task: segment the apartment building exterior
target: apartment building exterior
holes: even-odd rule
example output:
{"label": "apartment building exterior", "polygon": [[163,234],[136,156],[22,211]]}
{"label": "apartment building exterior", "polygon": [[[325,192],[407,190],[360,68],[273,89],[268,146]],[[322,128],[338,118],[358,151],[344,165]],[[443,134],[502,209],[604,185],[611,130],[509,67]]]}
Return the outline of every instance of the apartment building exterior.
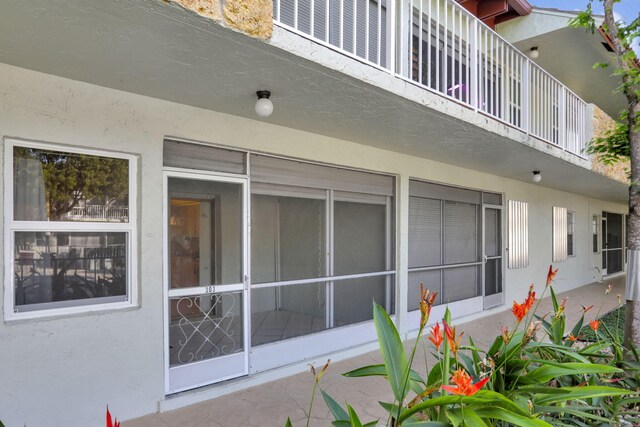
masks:
{"label": "apartment building exterior", "polygon": [[[615,98],[601,87],[555,78],[527,56],[528,49],[571,13],[533,10],[525,1],[505,1],[501,11],[483,9],[482,2],[358,0],[192,1],[121,0],[111,1],[30,0],[21,2],[2,1],[0,21],[0,125],[3,184],[1,265],[3,270],[0,370],[0,418],[8,425],[99,425],[107,403],[124,419],[175,408],[306,369],[306,363],[329,355],[342,358],[373,349],[372,301],[384,305],[405,338],[418,328],[418,290],[421,283],[439,294],[434,319],[448,307],[456,319],[470,319],[508,308],[511,301],[523,298],[532,282],[541,285],[550,263],[558,267],[557,292],[568,290],[624,272],[626,185],[623,174],[604,171],[583,150],[616,112]],[[265,118],[255,115],[256,91],[269,90],[274,113]],[[552,21],[540,34],[527,30],[537,14]],[[502,31],[516,47],[492,30]],[[554,54],[549,66],[564,59]]]}

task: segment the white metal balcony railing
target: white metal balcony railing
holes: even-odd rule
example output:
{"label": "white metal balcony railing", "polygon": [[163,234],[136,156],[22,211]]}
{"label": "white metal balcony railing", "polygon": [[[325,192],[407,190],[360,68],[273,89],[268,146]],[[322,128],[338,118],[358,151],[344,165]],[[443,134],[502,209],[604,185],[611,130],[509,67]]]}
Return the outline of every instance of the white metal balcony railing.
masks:
{"label": "white metal balcony railing", "polygon": [[277,24],[390,73],[395,76],[452,99],[581,157],[585,157],[587,106],[583,100],[458,4],[451,0],[401,0],[396,5],[395,0],[274,0],[274,19]]}
{"label": "white metal balcony railing", "polygon": [[101,220],[105,221],[112,220],[122,220],[128,218],[128,206],[90,205],[80,206],[73,207],[71,211],[65,215],[67,219],[78,220]]}

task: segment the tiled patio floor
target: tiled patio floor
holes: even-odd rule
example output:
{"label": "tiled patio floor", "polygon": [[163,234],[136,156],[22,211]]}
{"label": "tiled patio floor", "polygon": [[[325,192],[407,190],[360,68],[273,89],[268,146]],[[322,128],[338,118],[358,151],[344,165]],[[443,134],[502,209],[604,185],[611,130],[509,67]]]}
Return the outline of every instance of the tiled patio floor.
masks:
{"label": "tiled patio floor", "polygon": [[[168,427],[282,426],[288,416],[295,426],[305,426],[306,411],[314,381],[310,373],[304,372],[261,385],[176,410],[151,415],[123,422],[123,427]],[[366,422],[384,417],[384,412],[377,402],[381,400],[391,400],[389,385],[381,378],[349,379],[339,374],[368,364],[381,363],[380,351],[375,351],[332,364],[320,385],[340,403],[349,402]],[[588,321],[595,317],[602,301],[601,315],[617,306],[616,294],[624,294],[624,275],[614,279],[589,285],[561,294],[560,298],[568,297],[566,312],[568,325],[572,326],[580,316],[581,305],[596,305],[587,315]],[[471,322],[456,325],[468,336],[472,336],[479,347],[486,347],[499,332],[501,326],[513,326],[513,317],[509,309]],[[328,410],[319,394],[313,407],[311,424],[315,427],[331,425]],[[551,310],[550,298],[544,298],[537,313],[545,313]],[[424,372],[424,358],[419,350],[415,368]],[[609,283],[614,284],[611,294],[605,297],[604,292]],[[414,340],[409,340],[406,345],[411,345]]]}

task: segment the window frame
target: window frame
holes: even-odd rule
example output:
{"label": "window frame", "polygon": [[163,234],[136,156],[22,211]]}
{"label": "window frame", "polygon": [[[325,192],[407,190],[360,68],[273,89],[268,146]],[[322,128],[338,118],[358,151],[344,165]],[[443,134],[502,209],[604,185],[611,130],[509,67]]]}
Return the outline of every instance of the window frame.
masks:
{"label": "window frame", "polygon": [[[601,219],[600,215],[596,214],[592,214],[591,227],[591,250],[593,255],[599,255],[601,252],[601,241],[600,232],[601,228],[600,223],[601,225]],[[595,236],[595,242],[592,240]],[[595,230],[594,227],[594,220],[595,222]],[[595,244],[595,251],[594,248],[594,242]]]}
{"label": "window frame", "polygon": [[[4,182],[4,255],[3,260],[5,264],[4,287],[4,322],[26,319],[58,317],[62,316],[128,308],[138,306],[138,208],[137,203],[138,161],[136,155],[89,148],[84,148],[61,144],[38,142],[9,138],[4,138]],[[78,300],[77,304],[48,308],[44,307],[20,312],[16,310],[14,274],[15,268],[15,237],[17,232],[50,232],[73,233],[83,232],[126,233],[126,292],[124,301],[109,302],[104,300],[94,303],[89,299]],[[118,222],[31,221],[14,219],[14,166],[14,147],[22,147],[127,160],[128,164],[129,191],[128,216],[129,220],[125,223]]]}

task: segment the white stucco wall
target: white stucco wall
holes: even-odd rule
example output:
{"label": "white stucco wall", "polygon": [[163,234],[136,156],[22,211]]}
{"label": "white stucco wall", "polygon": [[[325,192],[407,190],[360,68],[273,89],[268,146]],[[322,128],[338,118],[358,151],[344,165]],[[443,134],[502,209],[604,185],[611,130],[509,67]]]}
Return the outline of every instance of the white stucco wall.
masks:
{"label": "white stucco wall", "polygon": [[[506,194],[505,200],[514,199],[529,202],[529,268],[506,271],[505,292],[506,309],[511,301],[523,298],[532,282],[542,287],[551,258],[551,206],[562,206],[575,212],[577,256],[558,264],[557,290],[561,292],[598,279],[593,266],[599,266],[599,258],[591,254],[591,215],[602,211],[625,212],[625,206],[607,203],[526,183],[344,141],[271,125],[266,122],[245,119],[113,90],[0,64],[0,136],[131,153],[139,157],[139,274],[136,285],[140,292],[139,307],[125,310],[0,324],[0,418],[9,426],[102,425],[107,403],[122,420],[156,411],[164,396],[162,258],[162,142],[166,135],[395,174],[399,177],[397,232],[399,282],[405,284],[407,259],[408,178],[413,177]],[[404,332],[413,326],[400,323]],[[405,290],[401,290],[399,300],[406,298]],[[0,259],[5,261],[4,244]],[[0,291],[2,299],[6,282]]]}

